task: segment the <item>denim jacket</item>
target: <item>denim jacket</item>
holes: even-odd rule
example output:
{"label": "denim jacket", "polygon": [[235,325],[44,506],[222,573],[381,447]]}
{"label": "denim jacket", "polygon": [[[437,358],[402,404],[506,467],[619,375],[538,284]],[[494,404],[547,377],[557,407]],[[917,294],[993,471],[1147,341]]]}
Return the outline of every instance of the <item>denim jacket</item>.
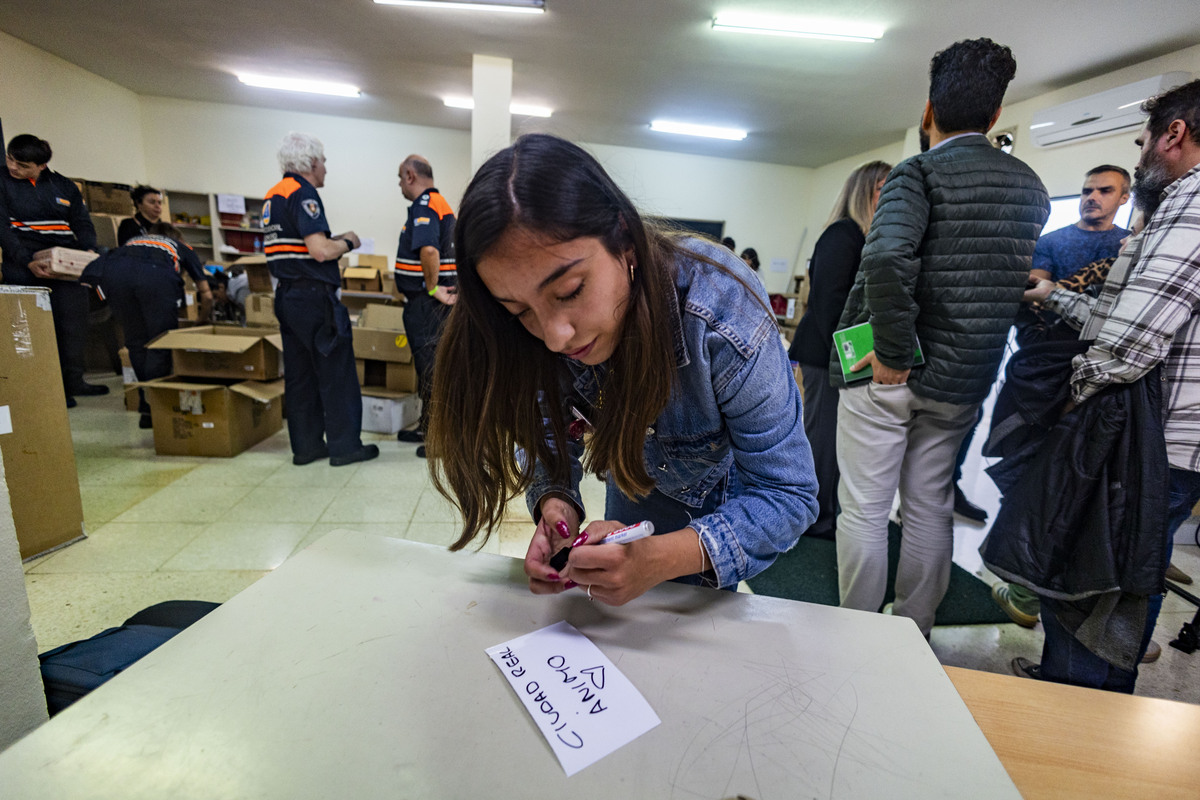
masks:
{"label": "denim jacket", "polygon": [[[726,502],[689,523],[699,534],[712,563],[718,586],[731,586],[768,568],[779,554],[791,549],[817,516],[817,483],[810,447],[803,429],[801,398],[762,285],[730,251],[693,238],[685,246],[741,275],[750,289],[725,272],[705,262],[685,257],[677,265],[677,299],[673,322],[678,384],[665,409],[647,432],[644,451],[647,473],[655,480],[657,491],[698,510],[728,476]],[[582,443],[571,442],[571,486],[554,485],[541,465],[536,466],[534,483],[527,492],[527,503],[535,519],[540,518],[539,500],[552,490],[569,496],[584,516],[580,491]],[[595,402],[604,372],[564,357],[564,403]]]}

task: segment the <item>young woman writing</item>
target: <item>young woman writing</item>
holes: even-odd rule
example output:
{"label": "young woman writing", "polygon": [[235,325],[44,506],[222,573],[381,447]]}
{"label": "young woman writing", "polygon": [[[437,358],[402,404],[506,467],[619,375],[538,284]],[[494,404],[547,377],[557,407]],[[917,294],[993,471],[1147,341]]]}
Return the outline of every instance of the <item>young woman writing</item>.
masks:
{"label": "young woman writing", "polygon": [[[803,426],[799,394],[762,287],[740,260],[726,249],[694,239],[679,240],[648,226],[595,159],[573,144],[548,135],[527,135],[491,158],[475,175],[461,203],[455,237],[460,296],[438,349],[428,447],[436,487],[461,510],[465,528],[454,549],[496,529],[511,498],[523,491],[537,525],[524,563],[533,593],[554,593],[579,585],[593,598],[615,605],[627,602],[666,579],[729,588],[762,571],[793,544],[816,517],[816,480]],[[600,475],[608,482],[605,515],[579,531],[585,513],[578,488],[584,471]],[[620,546],[599,544],[607,532],[645,520],[653,522],[657,535]],[[557,570],[548,563],[554,551],[572,545],[567,566]]]}

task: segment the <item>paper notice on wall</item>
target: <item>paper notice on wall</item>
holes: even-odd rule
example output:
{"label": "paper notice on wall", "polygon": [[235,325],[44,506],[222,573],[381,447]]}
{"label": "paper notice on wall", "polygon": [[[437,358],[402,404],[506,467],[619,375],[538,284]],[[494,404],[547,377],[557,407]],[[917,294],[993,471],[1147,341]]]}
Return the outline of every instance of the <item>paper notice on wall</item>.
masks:
{"label": "paper notice on wall", "polygon": [[12,423],[10,406],[6,405],[0,407],[0,435],[8,434],[12,433]]}
{"label": "paper notice on wall", "polygon": [[772,258],[770,262],[770,272],[782,273],[788,271],[788,263],[786,259],[782,258]]}
{"label": "paper notice on wall", "polygon": [[564,621],[487,649],[487,653],[498,667],[550,745],[567,775],[571,776],[660,724],[659,718],[635,687],[595,645],[570,624]]}
{"label": "paper notice on wall", "polygon": [[224,194],[217,194],[217,207],[219,213],[242,214],[246,213],[245,199],[242,195]]}

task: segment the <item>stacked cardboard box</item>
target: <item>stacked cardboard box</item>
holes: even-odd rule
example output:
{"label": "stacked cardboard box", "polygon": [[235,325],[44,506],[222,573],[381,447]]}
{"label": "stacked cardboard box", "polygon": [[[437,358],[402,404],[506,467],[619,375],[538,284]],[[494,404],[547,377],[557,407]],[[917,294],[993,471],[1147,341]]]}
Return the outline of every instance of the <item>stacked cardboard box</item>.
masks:
{"label": "stacked cardboard box", "polygon": [[87,265],[98,257],[96,253],[61,247],[54,247],[36,252],[33,257],[34,262],[40,262],[49,272],[53,277],[64,280],[77,280]]}
{"label": "stacked cardboard box", "polygon": [[96,213],[127,215],[133,211],[133,203],[131,197],[131,188],[128,184],[93,182],[85,182],[85,198],[89,211]]}
{"label": "stacked cardboard box", "polygon": [[76,465],[60,370],[53,318],[47,289],[21,286],[0,286],[0,319],[5,320],[5,333],[0,344],[0,448],[21,557],[27,558],[43,553],[83,536],[83,514]]}
{"label": "stacked cardboard box", "polygon": [[168,331],[150,343],[147,348],[171,350],[174,375],[141,384],[151,408],[156,453],[166,455],[233,456],[281,429],[284,387],[281,335],[270,330],[208,325]]}
{"label": "stacked cardboard box", "polygon": [[278,327],[278,321],[274,309],[274,293],[252,293],[247,296],[244,308],[246,324],[250,326],[265,327]]}
{"label": "stacked cardboard box", "polygon": [[353,343],[359,380],[363,397],[363,430],[393,434],[415,422],[420,412],[420,401],[416,394],[416,373],[406,335],[403,331],[402,308],[397,306],[370,304],[364,307],[357,326],[353,330]]}
{"label": "stacked cardboard box", "polygon": [[90,217],[96,232],[98,246],[110,249],[118,247],[118,232],[120,223],[129,218],[128,214],[91,213]]}

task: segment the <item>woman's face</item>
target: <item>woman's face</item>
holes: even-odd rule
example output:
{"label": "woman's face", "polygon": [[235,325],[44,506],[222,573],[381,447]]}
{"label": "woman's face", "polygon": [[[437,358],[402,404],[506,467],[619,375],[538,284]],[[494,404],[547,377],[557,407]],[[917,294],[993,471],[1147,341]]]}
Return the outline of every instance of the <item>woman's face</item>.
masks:
{"label": "woman's face", "polygon": [[873,216],[879,200],[882,189],[886,181],[886,174],[877,180],[872,197],[871,208],[872,216]]}
{"label": "woman's face", "polygon": [[510,227],[477,263],[478,274],[492,296],[517,318],[532,335],[543,341],[548,349],[590,365],[600,364],[612,356],[620,339],[624,318],[630,297],[630,264],[632,251],[619,258],[610,254],[597,237],[582,237],[563,242],[556,242],[521,227]]}
{"label": "woman's face", "polygon": [[143,197],[141,201],[137,206],[137,210],[143,217],[151,222],[157,222],[162,212],[162,196],[158,193],[148,193]]}

